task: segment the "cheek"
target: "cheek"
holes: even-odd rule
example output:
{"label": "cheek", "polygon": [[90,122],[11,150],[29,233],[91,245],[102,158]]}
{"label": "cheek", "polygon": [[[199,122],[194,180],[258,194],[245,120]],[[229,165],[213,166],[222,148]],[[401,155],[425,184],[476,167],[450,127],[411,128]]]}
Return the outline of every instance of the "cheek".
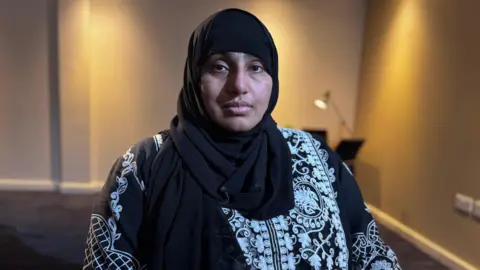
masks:
{"label": "cheek", "polygon": [[267,109],[269,104],[271,93],[272,86],[271,84],[267,84],[262,87],[262,91],[259,91],[257,95],[257,99],[262,111],[262,115]]}
{"label": "cheek", "polygon": [[200,84],[201,93],[202,101],[206,104],[210,105],[215,104],[219,93],[216,90],[215,84],[210,81],[211,80],[206,79],[202,79],[201,83]]}
{"label": "cheek", "polygon": [[203,78],[200,83],[201,94],[201,98],[204,105],[204,107],[209,118],[214,119],[218,117],[219,113],[219,106],[217,101],[221,91],[220,90],[221,88],[218,83],[213,80],[207,76],[207,78]]}

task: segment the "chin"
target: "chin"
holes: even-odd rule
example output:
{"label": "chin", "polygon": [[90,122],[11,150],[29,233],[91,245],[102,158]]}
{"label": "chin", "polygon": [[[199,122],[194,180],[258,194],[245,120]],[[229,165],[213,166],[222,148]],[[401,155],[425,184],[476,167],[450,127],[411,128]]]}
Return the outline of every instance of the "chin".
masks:
{"label": "chin", "polygon": [[239,120],[234,120],[226,121],[221,124],[222,127],[231,132],[246,132],[251,130],[255,125],[254,125],[248,121],[246,121],[242,119],[237,119]]}

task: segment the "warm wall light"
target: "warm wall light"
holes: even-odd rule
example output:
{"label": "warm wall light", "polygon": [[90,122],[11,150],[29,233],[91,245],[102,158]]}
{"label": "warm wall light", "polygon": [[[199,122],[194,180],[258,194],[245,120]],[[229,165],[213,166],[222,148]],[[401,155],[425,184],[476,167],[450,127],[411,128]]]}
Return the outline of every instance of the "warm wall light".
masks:
{"label": "warm wall light", "polygon": [[314,101],[314,105],[318,108],[322,110],[326,110],[327,109],[329,104],[330,104],[338,118],[339,118],[342,126],[348,132],[350,136],[353,135],[353,131],[347,124],[339,109],[336,105],[332,97],[330,89],[324,93],[322,98],[320,99],[315,99]]}
{"label": "warm wall light", "polygon": [[[355,139],[351,138],[349,139],[342,139],[335,149],[335,151],[347,165],[353,174],[354,170],[353,163],[360,150],[363,145],[365,140],[361,138]],[[314,105],[318,108],[322,110],[326,110],[330,104],[333,109],[336,115],[340,120],[341,124],[341,128],[347,131],[352,138],[353,134],[353,131],[347,124],[339,109],[336,105],[334,101],[331,92],[329,90],[324,93],[322,99],[314,99]]]}
{"label": "warm wall light", "polygon": [[327,108],[327,104],[324,100],[320,99],[318,99],[314,101],[314,105],[318,108],[324,110],[328,109]]}
{"label": "warm wall light", "polygon": [[323,96],[323,98],[322,99],[318,99],[314,100],[314,105],[318,108],[324,110],[326,110],[328,106],[328,102],[330,98],[330,91],[327,91]]}

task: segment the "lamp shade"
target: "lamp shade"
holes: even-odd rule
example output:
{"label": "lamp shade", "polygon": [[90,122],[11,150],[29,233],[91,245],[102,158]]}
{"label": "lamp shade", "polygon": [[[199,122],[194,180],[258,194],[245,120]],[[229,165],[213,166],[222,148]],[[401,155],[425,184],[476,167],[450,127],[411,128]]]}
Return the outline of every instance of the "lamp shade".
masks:
{"label": "lamp shade", "polygon": [[314,105],[318,108],[324,110],[326,110],[328,106],[327,103],[328,102],[324,102],[326,101],[321,99],[318,99],[314,100]]}
{"label": "lamp shade", "polygon": [[324,110],[326,110],[328,106],[328,102],[330,98],[330,91],[327,91],[323,96],[323,98],[321,99],[315,99],[314,101],[314,105],[318,108]]}

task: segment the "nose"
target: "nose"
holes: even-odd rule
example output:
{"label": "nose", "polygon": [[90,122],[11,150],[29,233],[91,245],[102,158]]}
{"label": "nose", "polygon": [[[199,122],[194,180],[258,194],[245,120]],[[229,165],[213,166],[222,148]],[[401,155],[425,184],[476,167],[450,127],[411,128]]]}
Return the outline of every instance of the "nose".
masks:
{"label": "nose", "polygon": [[229,75],[228,79],[229,83],[228,91],[236,95],[242,95],[248,92],[249,87],[248,78],[248,73],[242,70],[236,70],[235,72],[231,72]]}

